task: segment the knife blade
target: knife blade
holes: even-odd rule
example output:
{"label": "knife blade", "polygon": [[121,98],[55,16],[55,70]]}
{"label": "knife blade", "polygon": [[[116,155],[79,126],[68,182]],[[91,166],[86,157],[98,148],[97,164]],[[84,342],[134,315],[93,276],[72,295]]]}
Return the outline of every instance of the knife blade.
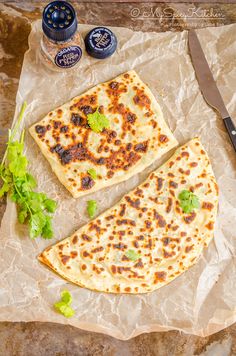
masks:
{"label": "knife blade", "polygon": [[205,100],[211,107],[219,112],[222,118],[231,141],[236,153],[236,128],[228,112],[221,95],[219,90],[214,79],[198,38],[196,32],[191,29],[188,33],[188,40],[189,50],[192,62],[196,75],[199,85],[201,91]]}

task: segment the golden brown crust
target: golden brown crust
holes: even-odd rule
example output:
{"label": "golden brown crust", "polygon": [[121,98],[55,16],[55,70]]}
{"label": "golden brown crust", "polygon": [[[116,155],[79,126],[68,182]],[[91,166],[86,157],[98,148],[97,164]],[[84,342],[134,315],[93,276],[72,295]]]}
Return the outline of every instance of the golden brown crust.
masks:
{"label": "golden brown crust", "polygon": [[[81,228],[72,236],[45,250],[39,258],[44,263],[67,280],[90,289],[113,293],[145,293],[164,286],[193,265],[197,260],[213,236],[213,230],[217,212],[218,196],[217,186],[209,160],[199,140],[194,138],[187,144],[179,148],[171,159],[156,171],[150,174],[146,181],[129,193],[124,196],[120,202],[97,218]],[[200,207],[189,214],[184,213],[180,205],[178,198],[179,193],[185,189],[191,190],[193,188],[200,201]],[[183,180],[184,172],[190,166],[190,174]],[[190,165],[197,159],[198,165]]]}
{"label": "golden brown crust", "polygon": [[[83,195],[126,179],[143,169],[177,144],[172,134],[164,121],[160,108],[148,87],[143,83],[134,71],[130,71],[108,82],[99,85],[91,89],[86,93],[74,98],[70,102],[51,112],[41,121],[30,128],[30,133],[41,148],[42,152],[49,161],[55,173],[68,190],[76,197]],[[88,124],[87,116],[97,110],[110,120],[110,127],[99,133],[93,132]],[[92,168],[96,170],[98,176],[95,181],[87,172]]]}

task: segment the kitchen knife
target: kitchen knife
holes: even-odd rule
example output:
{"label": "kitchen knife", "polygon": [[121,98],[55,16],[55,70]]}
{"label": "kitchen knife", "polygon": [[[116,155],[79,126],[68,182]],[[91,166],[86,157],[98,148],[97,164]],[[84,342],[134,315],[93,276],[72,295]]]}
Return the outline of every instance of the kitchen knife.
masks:
{"label": "kitchen knife", "polygon": [[200,88],[206,102],[212,107],[219,112],[222,118],[230,138],[235,151],[236,153],[236,128],[227,110],[212,74],[199,41],[196,32],[193,30],[189,30],[188,39],[189,49],[193,65]]}

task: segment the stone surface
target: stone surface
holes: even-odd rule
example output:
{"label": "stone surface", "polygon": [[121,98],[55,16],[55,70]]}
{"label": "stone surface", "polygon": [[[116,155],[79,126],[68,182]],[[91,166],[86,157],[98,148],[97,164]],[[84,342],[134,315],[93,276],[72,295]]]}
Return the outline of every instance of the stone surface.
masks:
{"label": "stone surface", "polygon": [[[164,333],[156,333],[144,334],[128,341],[120,341],[104,335],[87,332],[68,326],[64,326],[51,323],[36,323],[0,323],[0,356],[22,355],[26,356],[53,355],[126,355],[158,355],[162,356],[169,355],[192,355],[221,356],[236,355],[236,324],[210,337],[203,338],[181,334],[177,330]],[[236,3],[199,3],[193,4],[172,2],[174,3],[126,2],[114,2],[100,1],[96,2],[72,1],[77,11],[80,23],[100,24],[116,26],[125,26],[135,30],[150,31],[177,31],[190,28],[198,28],[208,26],[217,26],[236,22]],[[35,19],[40,18],[41,12],[46,2],[36,1],[18,1],[8,2],[0,2],[0,157],[3,152],[7,134],[7,130],[10,126],[15,107],[15,99],[24,53],[27,49],[27,40],[30,29],[30,23]],[[5,208],[5,200],[0,200],[0,221]]]}
{"label": "stone surface", "polygon": [[157,333],[144,334],[127,341],[123,341],[117,340],[105,335],[86,332],[70,326],[66,326],[50,323],[0,323],[0,356],[56,356],[65,356],[98,356],[102,355],[107,356],[183,356],[199,355],[203,356],[223,356],[236,355],[236,345],[235,341],[236,335],[236,326],[231,327],[209,337],[204,338],[188,335],[181,334],[177,331],[173,331]]}

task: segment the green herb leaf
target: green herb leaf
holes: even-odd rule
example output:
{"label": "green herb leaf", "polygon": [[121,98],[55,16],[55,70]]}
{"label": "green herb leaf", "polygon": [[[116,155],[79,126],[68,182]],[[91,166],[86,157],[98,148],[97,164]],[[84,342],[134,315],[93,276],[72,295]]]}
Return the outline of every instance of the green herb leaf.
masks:
{"label": "green herb leaf", "polygon": [[97,174],[95,169],[93,168],[92,168],[87,171],[89,175],[90,175],[92,179],[96,180],[97,178]]}
{"label": "green herb leaf", "polygon": [[180,205],[184,213],[190,213],[194,211],[194,209],[198,209],[200,206],[199,200],[197,196],[193,193],[192,192],[187,190],[183,190],[178,196],[179,202],[180,200]]}
{"label": "green herb leaf", "polygon": [[52,217],[47,215],[46,216],[46,221],[43,227],[42,232],[42,237],[45,239],[51,239],[53,236],[52,219]]}
{"label": "green herb leaf", "polygon": [[23,152],[24,147],[23,143],[21,143],[17,141],[13,142],[9,142],[8,144],[8,148],[7,157],[9,161],[12,161],[17,160],[18,156],[21,156]]}
{"label": "green herb leaf", "polygon": [[24,223],[28,216],[28,211],[25,209],[21,209],[23,210],[19,210],[18,215],[18,221],[22,224]]}
{"label": "green herb leaf", "polygon": [[141,257],[139,254],[134,251],[134,250],[131,249],[129,250],[125,253],[126,257],[127,257],[131,260],[135,262],[137,260]]}
{"label": "green herb leaf", "polygon": [[10,184],[6,182],[5,181],[0,189],[0,199],[3,195],[4,197],[4,194],[8,192],[10,188]]}
{"label": "green herb leaf", "polygon": [[55,309],[67,318],[69,318],[73,316],[75,312],[74,311],[70,306],[63,302],[59,302],[54,304]]}
{"label": "green herb leaf", "polygon": [[72,301],[72,297],[69,291],[65,290],[61,292],[61,301],[58,302],[54,304],[55,309],[60,313],[64,315],[65,317],[69,318],[73,316],[75,312],[70,305]]}
{"label": "green herb leaf", "polygon": [[9,169],[12,174],[14,174],[15,177],[21,177],[25,175],[26,173],[26,169],[28,162],[25,156],[21,156],[17,155],[19,156],[14,160],[9,163]]}
{"label": "green herb leaf", "polygon": [[37,186],[37,183],[35,179],[31,174],[27,173],[26,172],[26,177],[25,175],[24,180],[22,185],[22,189],[25,191],[30,191]]}
{"label": "green herb leaf", "polygon": [[44,201],[44,205],[45,209],[49,212],[54,213],[57,207],[57,205],[56,201],[55,201],[51,199],[47,199],[45,200]]}
{"label": "green herb leaf", "polygon": [[97,202],[94,200],[89,200],[87,203],[87,211],[90,218],[93,218],[95,216],[97,209]]}
{"label": "green herb leaf", "polygon": [[3,184],[0,189],[0,198],[4,196],[4,194],[9,192],[11,190],[12,186],[12,176],[11,172],[10,172],[8,167],[4,167],[3,165],[0,165],[0,178],[2,179],[3,183]]}
{"label": "green herb leaf", "polygon": [[104,128],[108,128],[110,124],[108,119],[105,115],[100,113],[97,108],[97,110],[94,113],[90,114],[89,113],[87,117],[88,123],[89,125],[92,130],[97,133],[101,132]]}
{"label": "green herb leaf", "polygon": [[39,200],[36,194],[36,196],[32,196],[31,191],[28,195],[28,203],[31,211],[35,213],[43,211],[44,207],[44,206],[43,202]]}
{"label": "green herb leaf", "polygon": [[72,297],[70,293],[68,292],[70,291],[65,290],[61,292],[61,300],[65,303],[69,305],[72,303]]}
{"label": "green herb leaf", "polygon": [[41,211],[37,213],[31,215],[29,223],[30,223],[30,237],[33,239],[42,234],[43,229],[46,223],[46,218],[44,214]]}
{"label": "green herb leaf", "polygon": [[21,110],[19,118],[13,130],[9,130],[9,137],[7,145],[7,149],[0,165],[0,178],[3,182],[0,191],[0,198],[6,193],[9,193],[10,199],[17,204],[18,212],[18,220],[21,224],[28,222],[30,229],[30,237],[34,238],[40,235],[44,238],[48,239],[53,236],[52,223],[52,217],[46,213],[53,213],[56,208],[56,202],[53,200],[48,198],[46,194],[33,191],[37,184],[33,176],[27,172],[28,161],[23,153],[24,149],[24,130],[23,130],[19,141],[13,141],[21,122],[23,118],[24,111],[26,107],[26,103],[24,103]]}

